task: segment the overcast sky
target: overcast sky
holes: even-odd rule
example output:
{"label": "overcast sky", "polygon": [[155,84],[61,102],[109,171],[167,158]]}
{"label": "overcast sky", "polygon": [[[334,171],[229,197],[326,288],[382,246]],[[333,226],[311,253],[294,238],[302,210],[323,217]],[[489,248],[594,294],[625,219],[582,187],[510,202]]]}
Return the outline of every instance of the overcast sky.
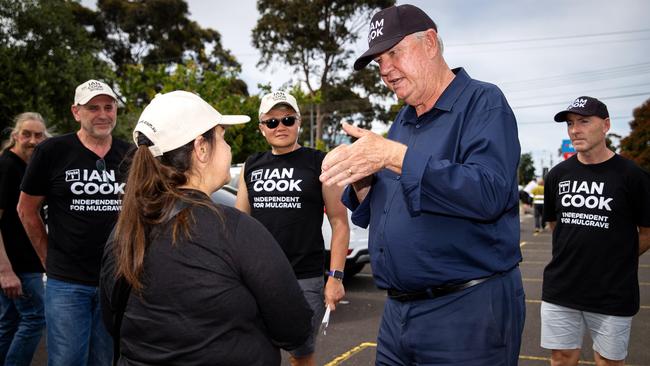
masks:
{"label": "overcast sky", "polygon": [[[563,139],[567,138],[565,125],[552,122],[553,115],[566,107],[577,97],[583,95],[595,96],[607,104],[612,122],[611,132],[625,136],[629,134],[629,122],[632,118],[632,111],[650,97],[650,0],[537,0],[436,0],[407,2],[422,8],[437,24],[445,45],[445,57],[450,67],[464,67],[473,78],[493,83],[503,90],[517,117],[522,152],[532,152],[539,173],[541,164],[548,166],[551,158],[555,164],[560,160],[557,153]],[[285,66],[278,65],[266,70],[257,69],[259,54],[251,45],[251,31],[259,17],[254,0],[223,1],[189,0],[190,17],[204,27],[210,27],[221,33],[223,46],[230,50],[242,65],[242,76],[252,93],[258,93],[257,83],[271,83],[275,89],[291,80],[292,74]],[[363,41],[354,46],[355,54],[359,55],[368,47]],[[361,38],[366,39],[365,31]]]}

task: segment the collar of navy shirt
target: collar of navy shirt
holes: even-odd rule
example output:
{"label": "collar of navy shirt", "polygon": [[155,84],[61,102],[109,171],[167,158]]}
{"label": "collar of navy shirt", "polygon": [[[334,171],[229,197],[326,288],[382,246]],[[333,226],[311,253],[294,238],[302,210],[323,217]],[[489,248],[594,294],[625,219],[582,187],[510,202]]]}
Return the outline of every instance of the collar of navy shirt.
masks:
{"label": "collar of navy shirt", "polygon": [[452,71],[456,76],[443,92],[435,104],[430,110],[418,117],[416,113],[415,108],[409,105],[400,120],[401,125],[410,124],[416,124],[431,117],[431,114],[436,113],[439,111],[447,112],[451,111],[454,104],[460,96],[465,88],[469,85],[471,79],[467,72],[462,67],[453,69]]}

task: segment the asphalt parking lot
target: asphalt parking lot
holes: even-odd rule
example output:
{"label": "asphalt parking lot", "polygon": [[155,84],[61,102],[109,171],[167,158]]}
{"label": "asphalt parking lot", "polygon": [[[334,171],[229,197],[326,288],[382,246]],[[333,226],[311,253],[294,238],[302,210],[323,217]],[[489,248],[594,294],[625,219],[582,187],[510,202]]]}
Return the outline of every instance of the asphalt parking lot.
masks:
{"label": "asphalt parking lot", "polygon": [[[320,335],[317,342],[317,365],[336,366],[363,366],[374,365],[376,344],[376,336],[385,298],[385,292],[377,290],[372,280],[371,269],[368,264],[360,274],[346,281],[346,299],[331,316],[330,323],[325,335]],[[549,352],[539,347],[539,314],[543,268],[550,259],[551,253],[551,239],[549,231],[533,235],[532,216],[524,216],[521,225],[521,246],[524,260],[521,265],[526,295],[527,314],[519,365],[526,366],[549,365]],[[634,318],[628,356],[626,366],[650,366],[650,348],[647,343],[650,338],[650,252],[640,258],[639,274],[641,298],[641,310]],[[583,344],[583,350],[580,364],[594,365],[590,339],[586,338]],[[34,366],[46,366],[45,348],[42,344],[32,364]]]}
{"label": "asphalt parking lot", "polygon": [[[351,279],[346,284],[347,303],[339,306],[338,310],[332,315],[327,334],[319,337],[317,345],[317,365],[361,366],[374,365],[377,329],[381,315],[385,294],[374,287],[368,265],[360,275]],[[521,247],[524,260],[520,266],[524,281],[527,314],[520,355],[520,366],[533,366],[548,365],[550,352],[540,347],[540,321],[539,317],[543,268],[551,258],[551,236],[548,231],[533,235],[532,216],[526,215],[522,217],[521,230]],[[647,343],[650,338],[650,253],[646,253],[640,260],[639,276],[641,299],[641,309],[633,321],[628,357],[625,363],[629,366],[650,366],[650,348]],[[580,364],[593,365],[593,352],[589,338],[584,339]]]}

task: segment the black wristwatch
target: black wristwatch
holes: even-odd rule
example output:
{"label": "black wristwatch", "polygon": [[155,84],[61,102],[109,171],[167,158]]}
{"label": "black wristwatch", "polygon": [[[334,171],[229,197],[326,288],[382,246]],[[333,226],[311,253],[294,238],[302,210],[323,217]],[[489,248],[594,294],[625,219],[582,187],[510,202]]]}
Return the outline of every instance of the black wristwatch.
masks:
{"label": "black wristwatch", "polygon": [[336,279],[342,281],[344,277],[344,271],[334,270],[333,271],[329,271],[328,270],[327,275]]}

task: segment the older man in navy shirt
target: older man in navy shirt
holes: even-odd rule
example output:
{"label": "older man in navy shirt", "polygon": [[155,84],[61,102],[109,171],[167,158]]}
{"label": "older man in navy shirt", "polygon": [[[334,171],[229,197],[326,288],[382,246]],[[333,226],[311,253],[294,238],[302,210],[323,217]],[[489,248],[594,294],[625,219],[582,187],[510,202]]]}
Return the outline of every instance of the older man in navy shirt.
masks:
{"label": "older man in navy shirt", "polygon": [[408,4],[382,10],[371,19],[368,49],[355,63],[354,68],[360,70],[373,60],[378,64],[382,80],[406,105],[398,114],[386,138],[344,123],[343,129],[358,140],[350,145],[342,145],[330,152],[324,161],[321,179],[325,184],[351,185],[344,194],[343,201],[353,211],[353,220],[357,225],[370,227],[370,252],[375,283],[389,294],[378,334],[377,365],[517,365],[525,314],[524,292],[518,264],[521,260],[519,235],[517,169],[520,151],[515,117],[502,92],[494,85],[471,79],[463,68],[451,70],[442,56],[442,44],[435,23],[419,8]]}

